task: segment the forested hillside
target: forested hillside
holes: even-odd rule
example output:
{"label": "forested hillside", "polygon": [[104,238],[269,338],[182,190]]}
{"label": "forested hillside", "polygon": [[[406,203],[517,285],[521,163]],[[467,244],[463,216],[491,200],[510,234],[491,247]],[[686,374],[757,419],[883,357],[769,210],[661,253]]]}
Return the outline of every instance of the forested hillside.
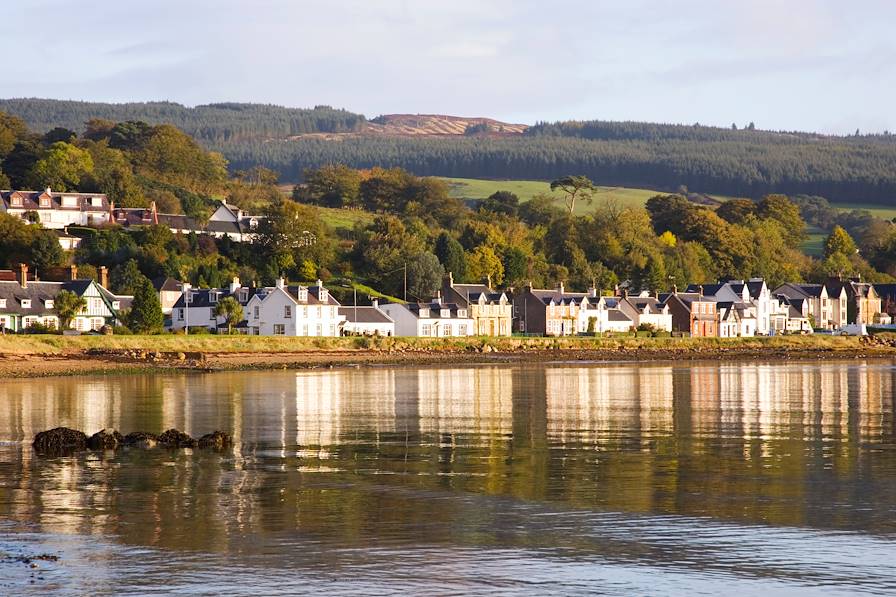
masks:
{"label": "forested hillside", "polygon": [[742,129],[629,122],[564,122],[501,130],[501,123],[471,125],[450,135],[437,126],[432,134],[387,134],[378,119],[371,126],[364,116],[326,107],[303,110],[251,104],[218,104],[188,108],[173,103],[109,104],[24,99],[0,101],[0,109],[20,117],[32,128],[43,132],[59,125],[79,132],[92,117],[116,121],[141,120],[151,123],[169,122],[188,132],[207,148],[223,153],[233,170],[245,170],[259,164],[277,171],[282,182],[297,182],[306,168],[339,162],[357,168],[400,166],[418,175],[504,179],[552,179],[572,173],[586,175],[601,185],[676,190],[683,186],[697,192],[758,198],[768,193],[820,195],[837,202],[896,204],[896,135],[828,136],[806,133],[760,131],[751,126]]}

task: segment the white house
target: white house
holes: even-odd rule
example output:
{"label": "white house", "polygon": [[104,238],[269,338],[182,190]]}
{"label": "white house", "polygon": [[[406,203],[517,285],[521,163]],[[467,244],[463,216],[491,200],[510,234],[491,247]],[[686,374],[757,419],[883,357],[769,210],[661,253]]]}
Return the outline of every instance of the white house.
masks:
{"label": "white house", "polygon": [[42,227],[49,229],[63,229],[68,226],[98,226],[108,223],[110,219],[110,204],[106,195],[99,193],[56,192],[47,187],[44,191],[24,191],[8,190],[0,191],[0,210],[27,220],[33,213]]}
{"label": "white house", "polygon": [[243,307],[245,319],[246,313],[246,305],[257,289],[242,286],[238,278],[234,278],[229,287],[204,289],[194,288],[188,283],[181,283],[181,296],[171,305],[171,313],[170,330],[181,330],[185,328],[204,327],[213,331],[226,327],[224,318],[215,316],[214,312],[219,302],[226,297],[232,297]]}
{"label": "white house", "polygon": [[282,278],[277,281],[276,286],[256,290],[248,302],[245,310],[246,326],[250,334],[266,336],[286,335],[292,336],[331,337],[339,336],[346,317],[339,312],[340,304],[323,285],[319,279],[314,287],[296,286],[288,286]]}
{"label": "white house", "polygon": [[65,290],[85,299],[86,305],[73,319],[70,324],[71,328],[82,332],[97,331],[106,325],[113,325],[119,323],[119,311],[129,308],[132,300],[131,296],[116,296],[91,279],[76,279],[64,282],[36,281],[28,279],[28,267],[22,264],[16,272],[14,280],[0,280],[0,329],[3,333],[10,332],[21,332],[36,324],[55,328],[59,328],[59,318],[55,308],[55,302],[59,293]]}
{"label": "white house", "polygon": [[667,305],[663,303],[657,298],[645,294],[636,297],[624,296],[618,302],[620,310],[632,319],[634,328],[637,328],[642,325],[649,325],[660,331],[672,331],[672,316]]}
{"label": "white house", "polygon": [[372,306],[347,306],[339,307],[339,314],[345,318],[342,330],[342,335],[395,336],[395,321],[379,308],[378,301],[374,300]]}
{"label": "white house", "polygon": [[581,333],[588,333],[589,329],[593,332],[599,333],[614,332],[630,332],[633,327],[633,321],[631,317],[620,309],[620,299],[613,297],[581,296],[571,300],[578,301],[578,308],[576,320],[576,332]]}
{"label": "white house", "polygon": [[205,234],[220,238],[227,237],[238,242],[254,240],[258,226],[264,218],[247,214],[240,209],[221,200],[205,226],[187,215],[159,213],[155,202],[151,202],[149,207],[133,208],[112,208],[111,219],[116,223],[125,227],[155,225],[161,225],[167,227],[176,234]]}
{"label": "white house", "polygon": [[395,335],[400,336],[437,337],[453,337],[470,336],[475,334],[474,320],[470,316],[468,310],[453,303],[443,303],[440,297],[436,297],[431,303],[387,303],[379,305],[379,309],[386,313],[395,323]]}

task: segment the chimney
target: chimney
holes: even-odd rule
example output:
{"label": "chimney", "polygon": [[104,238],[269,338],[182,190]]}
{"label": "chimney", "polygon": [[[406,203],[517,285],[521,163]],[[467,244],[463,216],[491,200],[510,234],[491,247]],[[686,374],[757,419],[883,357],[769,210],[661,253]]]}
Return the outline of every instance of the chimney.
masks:
{"label": "chimney", "polygon": [[276,287],[281,289],[285,287],[285,280],[282,276],[277,278],[276,283]]}
{"label": "chimney", "polygon": [[99,277],[99,285],[104,288],[108,290],[108,268],[105,266],[100,266],[98,271]]}
{"label": "chimney", "polygon": [[672,288],[672,293],[677,295],[677,284],[673,283]]}
{"label": "chimney", "polygon": [[78,268],[76,264],[72,264],[70,267],[70,280],[73,281],[77,280]]}
{"label": "chimney", "polygon": [[374,309],[379,309],[379,302],[378,298],[375,297],[371,299],[371,305],[372,305]]}
{"label": "chimney", "polygon": [[191,289],[191,284],[188,282],[183,282],[181,286],[182,292],[184,299],[185,306],[190,304],[192,302],[190,293]]}
{"label": "chimney", "polygon": [[697,286],[699,296],[702,297],[704,293],[704,288],[702,284]]}
{"label": "chimney", "polygon": [[449,271],[447,275],[447,282],[448,286],[453,288],[454,284],[453,274],[454,273]]}
{"label": "chimney", "polygon": [[47,195],[51,195],[52,192],[50,186],[46,187],[45,192]]}
{"label": "chimney", "polygon": [[151,217],[154,224],[158,224],[159,223],[158,219],[158,215],[156,203],[155,201],[151,201],[150,206]]}
{"label": "chimney", "polygon": [[560,294],[564,294],[565,290],[564,283],[565,282],[561,281],[558,286],[558,289]]}
{"label": "chimney", "polygon": [[238,277],[234,277],[231,283],[229,288],[230,294],[233,294],[242,287],[240,281]]}
{"label": "chimney", "polygon": [[492,285],[491,276],[490,274],[487,274],[486,279],[486,284],[489,289],[491,289]]}
{"label": "chimney", "polygon": [[25,263],[19,264],[19,269],[17,277],[17,280],[22,288],[27,288],[28,267]]}

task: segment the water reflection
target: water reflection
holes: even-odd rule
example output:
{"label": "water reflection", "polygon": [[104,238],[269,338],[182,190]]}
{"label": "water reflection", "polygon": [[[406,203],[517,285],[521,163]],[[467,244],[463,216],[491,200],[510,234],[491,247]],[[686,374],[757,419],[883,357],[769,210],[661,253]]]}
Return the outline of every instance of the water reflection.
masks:
{"label": "water reflection", "polygon": [[[838,561],[853,558],[853,546],[837,545],[836,532],[878,537],[875,549],[894,555],[896,484],[892,363],[836,363],[413,368],[147,376],[4,382],[0,386],[0,458],[0,516],[20,531],[102,537],[118,545],[159,548],[182,555],[169,559],[175,569],[196,574],[193,551],[216,553],[264,568],[294,562],[296,549],[302,551],[301,569],[365,566],[374,579],[381,548],[412,551],[419,570],[444,565],[445,551],[476,550],[478,566],[494,550],[517,551],[503,566],[526,560],[529,572],[537,569],[531,549],[600,561],[702,571],[722,570],[735,577],[844,581]],[[234,435],[235,448],[228,454],[133,450],[53,459],[36,459],[27,443],[37,431],[62,424],[92,432],[104,427],[157,432],[175,426],[196,436],[218,428]],[[895,581],[886,571],[859,570],[851,565],[855,590]],[[792,544],[802,547],[804,558],[771,565],[768,552]],[[97,566],[90,578],[132,574]]]}

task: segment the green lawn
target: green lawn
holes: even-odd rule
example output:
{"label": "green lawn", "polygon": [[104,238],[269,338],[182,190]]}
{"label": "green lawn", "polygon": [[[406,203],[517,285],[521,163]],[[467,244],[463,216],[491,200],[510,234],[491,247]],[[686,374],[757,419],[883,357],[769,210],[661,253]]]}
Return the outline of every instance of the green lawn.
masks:
{"label": "green lawn", "polygon": [[[455,178],[444,178],[449,185],[451,196],[467,200],[483,199],[498,191],[509,191],[519,196],[521,201],[527,201],[536,195],[542,193],[552,195],[557,198],[558,205],[564,205],[560,193],[551,193],[549,182],[529,180],[490,180]],[[578,203],[575,211],[579,214],[587,212],[600,203],[611,200],[623,207],[642,207],[648,199],[660,193],[652,190],[620,187],[599,187],[599,192],[595,195],[593,204]]]}

